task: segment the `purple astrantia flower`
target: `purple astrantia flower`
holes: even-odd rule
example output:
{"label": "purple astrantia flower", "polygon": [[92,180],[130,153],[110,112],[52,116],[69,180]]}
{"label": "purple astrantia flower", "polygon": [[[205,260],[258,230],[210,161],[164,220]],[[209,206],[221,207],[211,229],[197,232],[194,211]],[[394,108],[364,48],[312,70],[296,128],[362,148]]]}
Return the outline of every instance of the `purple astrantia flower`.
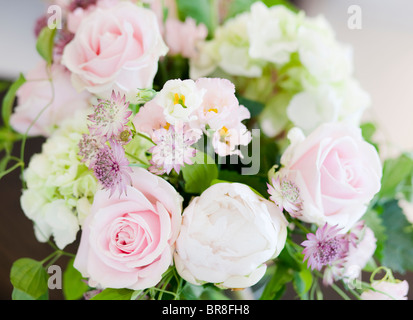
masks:
{"label": "purple astrantia flower", "polygon": [[281,211],[285,209],[290,215],[294,217],[299,216],[302,209],[303,202],[300,196],[300,192],[298,187],[291,181],[284,178],[280,178],[280,175],[277,175],[276,179],[272,177],[272,185],[267,183],[268,191],[270,195],[270,199],[279,207]]}
{"label": "purple astrantia flower", "polygon": [[191,146],[198,141],[202,134],[200,130],[191,129],[184,125],[183,126],[179,125],[175,126],[171,125],[167,128],[162,128],[154,131],[152,138],[153,142],[157,144],[148,151],[152,153],[152,158],[150,162],[152,165],[149,169],[152,173],[157,174],[170,173],[173,168],[178,173],[180,172],[180,168],[186,164],[193,164],[192,158],[196,156],[196,150]]}
{"label": "purple astrantia flower", "polygon": [[126,186],[133,184],[130,175],[133,171],[129,166],[129,162],[125,156],[125,152],[122,146],[116,142],[112,142],[110,147],[106,144],[99,150],[95,156],[91,166],[97,179],[102,185],[104,189],[110,190],[110,196],[112,196],[115,191],[118,190],[120,194],[125,193],[126,195]]}
{"label": "purple astrantia flower", "polygon": [[95,158],[99,151],[103,146],[103,145],[99,138],[93,136],[88,134],[83,134],[81,139],[78,144],[79,150],[78,154],[81,158],[81,162],[85,163],[88,166],[88,168],[93,161],[94,157]]}
{"label": "purple astrantia flower", "polygon": [[307,239],[301,244],[306,248],[303,250],[304,256],[304,261],[308,259],[308,265],[312,270],[316,269],[319,271],[325,266],[343,262],[348,253],[349,247],[349,240],[347,234],[340,234],[337,226],[330,226],[326,223],[323,227],[318,228],[315,234],[311,233],[307,233]]}
{"label": "purple astrantia flower", "polygon": [[129,108],[129,102],[126,102],[125,96],[121,97],[120,93],[116,94],[113,90],[112,93],[111,100],[99,100],[98,105],[94,106],[94,114],[89,115],[89,119],[92,123],[89,127],[90,133],[96,136],[103,136],[107,141],[111,140],[122,141],[121,136],[124,132],[128,130],[127,124],[132,113],[132,112]]}

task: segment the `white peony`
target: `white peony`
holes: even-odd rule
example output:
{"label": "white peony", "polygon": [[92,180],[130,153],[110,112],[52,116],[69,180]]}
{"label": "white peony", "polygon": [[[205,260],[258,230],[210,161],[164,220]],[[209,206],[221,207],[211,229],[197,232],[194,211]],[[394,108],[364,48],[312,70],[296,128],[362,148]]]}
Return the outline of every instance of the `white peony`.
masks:
{"label": "white peony", "polygon": [[198,197],[194,198],[184,211],[181,231],[176,243],[175,263],[178,273],[187,281],[194,284],[212,283],[223,288],[243,288],[251,286],[258,282],[264,275],[267,261],[278,256],[285,244],[287,233],[287,222],[282,213],[275,204],[259,196],[247,186],[239,183],[218,183],[208,188]]}

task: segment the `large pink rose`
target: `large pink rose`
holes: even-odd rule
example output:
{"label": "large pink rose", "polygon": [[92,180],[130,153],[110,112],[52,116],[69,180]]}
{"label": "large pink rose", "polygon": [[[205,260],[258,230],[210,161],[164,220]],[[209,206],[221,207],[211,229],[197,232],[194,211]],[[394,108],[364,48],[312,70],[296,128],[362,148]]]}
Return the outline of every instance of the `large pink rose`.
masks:
{"label": "large pink rose", "polygon": [[328,123],[320,126],[306,137],[296,128],[289,132],[291,143],[283,155],[281,161],[283,167],[279,173],[279,177],[294,183],[299,190],[299,194],[303,203],[302,211],[296,214],[297,218],[307,222],[314,223],[320,226],[327,222],[331,225],[339,225],[343,232],[347,231],[363,216],[370,201],[379,190],[381,185],[382,167],[378,153],[372,145],[363,140],[360,128],[337,123]]}
{"label": "large pink rose", "polygon": [[84,277],[89,278],[90,286],[99,286],[105,288],[126,288],[137,290],[155,286],[161,279],[162,275],[172,263],[172,256],[176,239],[180,229],[182,205],[182,198],[169,183],[141,168],[134,168],[132,176],[133,186],[127,186],[127,194],[109,196],[109,192],[101,190],[96,193],[91,210],[82,227],[82,235],[80,244],[74,264]]}
{"label": "large pink rose", "polygon": [[26,81],[19,89],[16,94],[17,98],[17,105],[10,119],[11,126],[18,132],[25,133],[31,125],[28,136],[37,136],[35,135],[49,136],[55,128],[59,126],[63,120],[74,115],[77,110],[88,108],[91,95],[87,92],[79,93],[73,88],[70,78],[70,72],[65,68],[58,64],[53,64],[50,70],[51,81],[48,80],[49,76],[47,72],[46,63],[42,60],[37,66],[26,75]]}
{"label": "large pink rose", "polygon": [[72,80],[76,88],[80,90],[85,89],[104,98],[109,97],[112,90],[119,91],[127,95],[128,99],[136,96],[137,90],[151,87],[157,70],[159,57],[165,55],[168,50],[162,38],[154,12],[129,2],[120,2],[112,7],[98,7],[82,19],[74,38],[65,48],[61,62],[73,73]]}

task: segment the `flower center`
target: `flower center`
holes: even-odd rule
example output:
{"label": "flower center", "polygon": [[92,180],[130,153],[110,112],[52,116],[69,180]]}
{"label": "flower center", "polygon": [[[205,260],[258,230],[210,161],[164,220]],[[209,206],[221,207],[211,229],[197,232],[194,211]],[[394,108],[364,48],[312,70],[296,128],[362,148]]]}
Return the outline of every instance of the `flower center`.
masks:
{"label": "flower center", "polygon": [[317,250],[314,254],[314,257],[316,261],[323,265],[326,265],[330,264],[336,260],[341,254],[341,248],[339,240],[338,240],[334,238],[326,241],[321,241],[317,243]]}
{"label": "flower center", "polygon": [[298,189],[297,186],[290,181],[288,180],[282,180],[281,185],[281,189],[282,197],[288,201],[292,203],[297,203],[299,200],[300,194]]}
{"label": "flower center", "polygon": [[181,94],[181,95],[177,93],[176,94],[175,92],[173,101],[174,105],[180,104],[178,105],[180,105],[184,108],[188,108],[185,105],[185,96]]}

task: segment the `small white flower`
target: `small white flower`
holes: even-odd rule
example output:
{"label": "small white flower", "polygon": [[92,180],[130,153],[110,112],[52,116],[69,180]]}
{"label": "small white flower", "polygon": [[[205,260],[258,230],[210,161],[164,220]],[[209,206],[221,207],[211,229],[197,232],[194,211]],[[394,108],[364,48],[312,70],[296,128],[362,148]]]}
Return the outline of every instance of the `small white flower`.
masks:
{"label": "small white flower", "polygon": [[204,93],[204,90],[198,89],[194,81],[189,79],[185,80],[176,79],[167,81],[162,89],[154,99],[158,105],[164,109],[164,115],[167,122],[173,125],[178,121],[183,122],[188,122],[197,118],[194,113],[201,105]]}
{"label": "small white flower", "polygon": [[248,145],[251,140],[251,133],[247,130],[245,126],[241,125],[236,128],[228,128],[224,126],[220,129],[215,132],[212,139],[212,144],[216,153],[221,156],[236,155],[242,157],[242,152],[237,148],[241,145]]}

